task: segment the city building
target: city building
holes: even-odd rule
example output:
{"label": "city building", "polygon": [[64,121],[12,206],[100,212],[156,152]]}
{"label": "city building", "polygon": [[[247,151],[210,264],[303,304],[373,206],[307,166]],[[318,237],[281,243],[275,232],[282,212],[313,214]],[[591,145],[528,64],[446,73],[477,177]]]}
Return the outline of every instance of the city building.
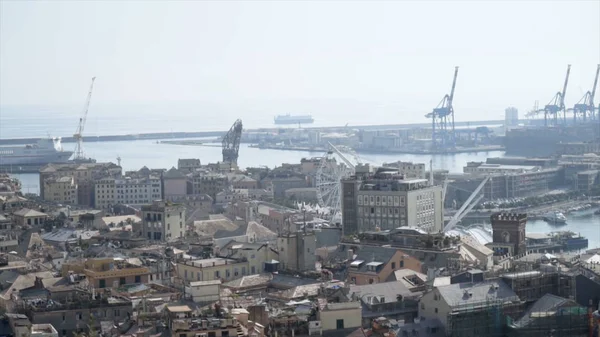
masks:
{"label": "city building", "polygon": [[189,173],[194,171],[197,169],[201,168],[201,164],[200,159],[178,159],[178,164],[177,169],[182,172]]}
{"label": "city building", "polygon": [[48,219],[48,215],[44,213],[35,210],[24,208],[20,210],[13,213],[13,217],[14,221],[17,226],[25,226],[40,225],[44,223]]}
{"label": "city building", "polygon": [[[427,179],[405,179],[397,170],[390,168],[380,168],[373,174],[369,173],[368,164],[366,168],[358,167],[356,176],[342,180],[342,209],[344,234],[349,235],[367,231],[392,229],[403,226],[410,226],[419,228],[431,233],[442,231],[443,225],[443,211],[442,186],[431,186]],[[360,172],[363,168],[367,171]]]}
{"label": "city building", "polygon": [[586,171],[577,172],[575,176],[574,185],[574,189],[581,192],[588,192],[598,185],[598,179],[600,172],[600,170],[584,170]]}
{"label": "city building", "polygon": [[423,163],[418,163],[397,161],[392,163],[385,163],[381,166],[390,167],[398,169],[399,174],[403,175],[405,179],[426,179],[426,165]]}
{"label": "city building", "polygon": [[96,181],[95,186],[95,207],[101,209],[107,209],[117,204],[136,205],[141,205],[151,203],[152,201],[162,199],[162,183],[159,175],[151,175],[150,176],[138,178],[138,177],[125,176],[121,178],[106,178]]}
{"label": "city building", "polygon": [[132,265],[123,259],[109,258],[97,258],[93,259],[88,259],[84,262],[83,273],[91,286],[98,289],[107,288],[116,288],[123,285],[148,283],[150,271],[147,267],[143,267]]}
{"label": "city building", "polygon": [[142,206],[141,210],[142,218],[142,231],[141,235],[149,240],[160,241],[172,241],[184,237],[185,233],[186,210],[184,206],[179,204],[175,204],[170,202],[157,200],[152,202],[152,204]]}
{"label": "city building", "polygon": [[519,118],[518,109],[514,107],[509,107],[505,109],[505,125],[504,125],[506,130],[510,129],[516,126],[518,126],[519,122]]}
{"label": "city building", "polygon": [[362,246],[359,250],[355,251],[351,249],[348,250],[348,255],[350,262],[348,270],[348,278],[351,284],[362,285],[388,282],[393,279],[396,270],[410,269],[416,272],[421,272],[422,268],[420,261],[395,248],[388,247],[366,246]]}
{"label": "city building", "polygon": [[[199,317],[194,314],[192,309],[187,305],[168,305],[165,310],[167,317],[167,324],[171,336],[184,337],[199,337],[203,336],[220,337],[229,337],[238,336],[238,332],[239,322],[234,318]],[[222,316],[221,312],[218,316]]]}
{"label": "city building", "polygon": [[507,318],[518,312],[521,304],[519,297],[507,284],[500,280],[494,280],[478,283],[462,283],[440,286],[425,294],[420,300],[418,316],[423,320],[437,320],[441,323],[439,329],[444,329],[447,336],[475,337],[482,336],[490,336],[504,328]]}
{"label": "city building", "polygon": [[184,174],[178,170],[173,167],[162,175],[162,181],[164,198],[168,200],[171,198],[181,197],[192,193],[192,187],[191,180]]}
{"label": "city building", "polygon": [[308,271],[315,270],[316,258],[316,238],[314,232],[288,232],[288,233],[280,235],[277,240],[277,247],[281,269],[297,271]]}
{"label": "city building", "polygon": [[39,176],[40,196],[47,201],[45,186],[45,181],[50,178],[73,177],[74,183],[77,187],[77,201],[80,205],[95,206],[95,192],[94,194],[95,181],[107,177],[112,177],[116,178],[121,176],[122,172],[122,168],[114,163],[109,162],[105,163],[76,163],[54,164],[49,164],[41,168],[39,172]]}
{"label": "city building", "polygon": [[228,180],[226,175],[219,173],[212,172],[208,171],[194,171],[191,176],[192,180],[192,194],[196,195],[201,194],[208,194],[211,198],[216,199],[216,195],[220,192],[226,189],[228,185]]}
{"label": "city building", "polygon": [[320,323],[321,327],[320,331],[338,330],[352,328],[357,328],[362,326],[362,312],[361,303],[357,301],[350,301],[352,302],[338,303],[327,303],[321,310],[317,311],[317,318]]}
{"label": "city building", "polygon": [[50,177],[44,181],[44,200],[50,201],[56,203],[73,205],[78,203],[77,196],[77,186],[73,177],[71,176],[65,176],[61,177]]}
{"label": "city building", "polygon": [[176,264],[175,268],[177,276],[182,280],[187,283],[195,281],[226,280],[225,281],[236,279],[248,274],[248,261],[239,261],[234,259],[224,258],[212,258],[208,259],[185,260]]}
{"label": "city building", "polygon": [[505,213],[495,213],[490,218],[493,231],[493,242],[485,245],[494,251],[494,255],[499,256],[509,255],[516,256],[527,252],[525,231],[527,222],[527,214]]}

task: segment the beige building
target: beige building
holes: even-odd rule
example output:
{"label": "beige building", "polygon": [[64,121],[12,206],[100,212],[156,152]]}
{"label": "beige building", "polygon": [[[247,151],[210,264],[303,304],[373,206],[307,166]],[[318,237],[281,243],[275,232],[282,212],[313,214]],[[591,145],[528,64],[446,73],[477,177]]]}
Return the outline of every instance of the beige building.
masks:
{"label": "beige building", "polygon": [[176,272],[178,277],[187,283],[195,281],[226,280],[232,280],[248,274],[248,262],[243,262],[232,259],[224,258],[212,258],[210,259],[201,259],[181,262],[176,264]]}
{"label": "beige building", "polygon": [[164,198],[166,199],[182,197],[191,193],[191,182],[189,178],[178,170],[173,167],[162,175],[162,179],[164,194]]}
{"label": "beige building", "polygon": [[241,270],[243,275],[251,275],[263,272],[265,262],[278,258],[278,256],[267,244],[253,243],[239,242],[231,241],[220,249],[218,255],[228,257],[239,260],[246,260],[249,268]]}
{"label": "beige building", "polygon": [[441,231],[443,227],[443,209],[442,186],[431,186],[426,179],[404,179],[397,170],[381,168],[373,174],[367,172],[361,177],[351,177],[342,181],[343,196],[342,201],[343,225],[345,235],[368,231],[385,230],[406,226],[416,227],[430,233],[436,233]]}
{"label": "beige building", "polygon": [[186,210],[183,205],[158,200],[149,205],[142,206],[142,236],[148,240],[163,241],[172,241],[184,237],[185,233]]}
{"label": "beige building", "polygon": [[48,219],[48,215],[44,213],[30,209],[25,208],[13,213],[13,218],[17,226],[25,226],[40,225],[44,223]]}
{"label": "beige building", "polygon": [[49,164],[40,169],[39,177],[40,195],[42,198],[46,199],[45,181],[50,178],[73,177],[75,186],[77,184],[77,200],[80,205],[94,206],[94,193],[95,181],[107,177],[119,177],[122,173],[121,167],[113,163],[107,163],[84,163],[80,164],[76,163],[60,164]]}
{"label": "beige building", "polygon": [[45,192],[43,196],[44,200],[62,204],[68,204],[72,205],[78,203],[77,194],[77,184],[75,183],[75,179],[71,176],[65,176],[63,177],[53,177],[49,178],[44,181],[44,190]]}
{"label": "beige building", "polygon": [[96,288],[115,288],[127,284],[131,284],[148,283],[150,271],[149,268],[132,265],[121,259],[107,258],[99,258],[97,259],[89,259],[85,261],[83,271],[90,285]]}
{"label": "beige building", "polygon": [[355,302],[337,303],[329,303],[321,310],[317,311],[317,318],[321,323],[321,331],[335,330],[361,327],[362,323],[362,310],[360,302],[354,301]]}
{"label": "beige building", "polygon": [[404,176],[405,179],[426,179],[426,165],[423,163],[418,163],[397,161],[392,163],[384,163],[383,166],[388,167],[397,168],[400,174]]}
{"label": "beige building", "polygon": [[237,331],[238,323],[235,318],[218,318],[210,319],[197,317],[192,313],[192,309],[186,305],[168,305],[165,310],[167,315],[168,326],[172,336],[183,337],[200,337],[204,336],[219,337],[228,337],[239,336]]}
{"label": "beige building", "polygon": [[281,269],[297,271],[308,271],[315,270],[316,256],[316,238],[314,232],[299,232],[295,233],[284,234],[278,237],[277,242],[277,247],[279,254],[279,260]]}

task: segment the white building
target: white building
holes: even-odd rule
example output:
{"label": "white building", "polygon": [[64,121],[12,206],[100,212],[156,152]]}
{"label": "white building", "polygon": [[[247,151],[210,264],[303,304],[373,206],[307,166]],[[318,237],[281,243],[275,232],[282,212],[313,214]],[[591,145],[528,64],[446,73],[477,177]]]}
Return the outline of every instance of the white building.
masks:
{"label": "white building", "polygon": [[183,205],[158,200],[149,205],[142,206],[142,236],[150,240],[159,241],[172,241],[185,236],[185,227],[186,211]]}
{"label": "white building", "polygon": [[95,185],[95,208],[106,209],[113,205],[120,204],[138,205],[147,204],[162,198],[162,183],[160,177],[152,175],[146,178],[137,178],[125,177],[117,179],[113,178],[107,178],[97,181]]}
{"label": "white building", "polygon": [[513,107],[509,107],[505,109],[505,127],[506,129],[510,129],[510,128],[518,125],[519,123],[519,119],[518,112],[517,108]]}

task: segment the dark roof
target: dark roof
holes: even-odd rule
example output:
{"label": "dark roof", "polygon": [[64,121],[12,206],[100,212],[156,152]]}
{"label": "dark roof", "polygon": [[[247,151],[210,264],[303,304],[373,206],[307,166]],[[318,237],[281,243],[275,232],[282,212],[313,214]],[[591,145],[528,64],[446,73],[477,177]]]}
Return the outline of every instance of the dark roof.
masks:
{"label": "dark roof", "polygon": [[516,328],[522,328],[527,326],[533,321],[531,315],[534,313],[546,313],[554,311],[558,308],[567,305],[574,307],[581,307],[573,301],[557,296],[550,294],[545,294],[530,307],[519,320],[516,321],[511,325]]}
{"label": "dark roof", "polygon": [[223,229],[220,229],[215,232],[213,236],[216,239],[233,237],[246,235],[247,227],[247,223],[246,225],[242,225],[240,226],[236,229],[232,231],[228,231]]}
{"label": "dark roof", "polygon": [[478,306],[486,306],[493,302],[497,302],[501,303],[519,300],[515,292],[502,280],[490,280],[490,281],[475,283],[460,283],[443,286],[437,288],[441,296],[450,307],[455,309],[467,306],[472,309]]}
{"label": "dark roof", "polygon": [[173,167],[167,171],[163,174],[163,178],[170,179],[175,179],[180,178],[178,179],[186,178],[186,176],[175,168],[176,167]]}
{"label": "dark roof", "polygon": [[373,262],[380,262],[386,264],[393,256],[397,252],[397,248],[393,248],[370,246],[362,246],[358,251],[354,253],[357,257],[353,261],[359,260],[364,261],[357,270],[359,272],[368,272],[368,263]]}
{"label": "dark roof", "polygon": [[8,288],[16,279],[19,275],[19,273],[17,273],[11,270],[6,270],[1,273],[0,274],[0,288]]}

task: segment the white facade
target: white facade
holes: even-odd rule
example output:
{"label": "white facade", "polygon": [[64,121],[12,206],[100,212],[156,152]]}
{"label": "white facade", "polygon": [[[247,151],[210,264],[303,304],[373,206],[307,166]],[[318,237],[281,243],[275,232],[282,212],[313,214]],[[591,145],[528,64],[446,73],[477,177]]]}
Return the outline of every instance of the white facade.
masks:
{"label": "white facade", "polygon": [[357,222],[359,231],[366,231],[380,229],[391,229],[403,226],[414,226],[429,232],[438,232],[442,229],[443,223],[443,211],[442,186],[431,186],[425,188],[406,191],[393,191],[359,190],[357,193]]}
{"label": "white facade", "polygon": [[203,303],[219,301],[220,297],[220,290],[221,280],[213,280],[211,281],[194,281],[189,283],[189,286],[186,286],[186,295],[189,296],[192,301],[196,303]]}
{"label": "white facade", "polygon": [[509,107],[505,109],[505,128],[510,129],[510,127],[518,126],[519,122],[518,112],[517,108],[513,107]]}
{"label": "white facade", "polygon": [[95,207],[105,209],[116,204],[129,204],[138,205],[151,203],[152,201],[162,199],[162,183],[160,178],[156,176],[151,176],[147,178],[136,179],[128,177],[117,179],[110,178],[97,181],[95,185]]}

